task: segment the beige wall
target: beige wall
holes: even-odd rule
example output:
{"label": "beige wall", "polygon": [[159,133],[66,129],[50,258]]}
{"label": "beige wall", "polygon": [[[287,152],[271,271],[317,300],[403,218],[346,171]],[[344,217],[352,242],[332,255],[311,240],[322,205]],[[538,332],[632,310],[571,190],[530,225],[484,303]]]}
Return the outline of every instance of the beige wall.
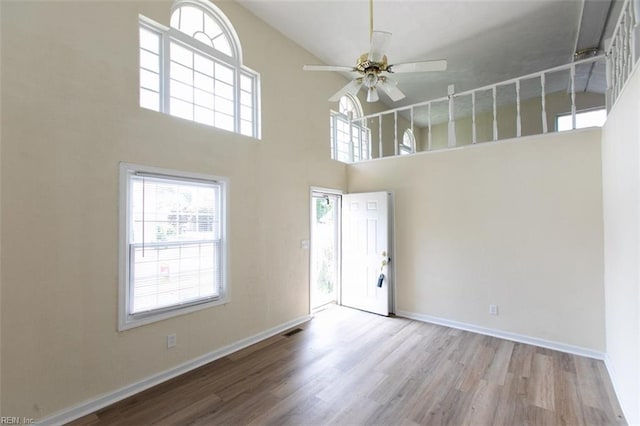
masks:
{"label": "beige wall", "polygon": [[640,200],[640,164],[638,144],[640,140],[640,68],[636,66],[636,71],[611,112],[603,129],[603,173],[604,239],[606,314],[607,363],[627,420],[631,424],[640,424],[640,225],[640,212],[638,204]]}
{"label": "beige wall", "polygon": [[[396,208],[396,291],[398,311],[450,320],[603,352],[605,348],[604,326],[600,141],[600,129],[520,139],[519,140],[362,163],[348,166],[349,192],[389,190],[394,192]],[[499,316],[488,315],[488,304],[499,304]]]}
{"label": "beige wall", "polygon": [[[234,24],[243,46],[245,64],[262,74],[262,142],[138,108],[138,13],[168,24],[170,1],[85,1],[1,2],[2,53],[1,64],[2,91],[1,226],[2,257],[1,356],[2,415],[43,417],[176,366],[231,343],[308,314],[308,251],[301,249],[300,240],[309,238],[309,185],[344,188],[346,183],[345,165],[329,160],[328,97],[344,79],[330,73],[302,73],[301,66],[318,60],[231,1],[218,4]],[[118,162],[122,161],[230,177],[230,304],[117,333]],[[166,334],[177,333],[178,347],[166,350]]]}
{"label": "beige wall", "polygon": [[[541,105],[541,100],[540,97],[521,102],[521,132],[522,136],[542,134]],[[556,116],[564,114],[571,112],[570,94],[562,92],[557,92],[546,96],[545,101],[545,108],[549,133],[555,131]],[[516,115],[515,104],[498,108],[497,113],[498,135],[500,140],[516,137]],[[493,141],[493,112],[488,112],[476,115],[476,137],[478,142]],[[592,108],[601,107],[606,103],[603,94],[581,92],[576,94],[576,107],[578,111]],[[470,145],[472,140],[472,121],[471,117],[456,120],[456,130],[457,146]],[[432,149],[441,149],[447,147],[448,139],[448,123],[443,123],[432,126]],[[422,133],[422,148],[427,151],[428,141],[428,132],[426,128]]]}

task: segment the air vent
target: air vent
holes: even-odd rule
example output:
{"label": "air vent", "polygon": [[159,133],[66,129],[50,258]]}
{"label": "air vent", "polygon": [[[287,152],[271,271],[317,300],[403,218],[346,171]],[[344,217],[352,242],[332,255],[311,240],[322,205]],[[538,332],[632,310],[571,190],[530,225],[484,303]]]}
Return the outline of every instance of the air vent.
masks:
{"label": "air vent", "polygon": [[285,337],[290,337],[304,330],[301,328],[296,328],[292,330],[291,330],[284,334],[282,335]]}

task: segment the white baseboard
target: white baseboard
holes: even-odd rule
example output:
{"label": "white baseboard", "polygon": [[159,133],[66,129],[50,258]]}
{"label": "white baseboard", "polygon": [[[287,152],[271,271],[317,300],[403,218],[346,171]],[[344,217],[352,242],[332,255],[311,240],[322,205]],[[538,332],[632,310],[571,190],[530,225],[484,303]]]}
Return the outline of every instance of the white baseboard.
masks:
{"label": "white baseboard", "polygon": [[211,352],[189,361],[126,386],[122,388],[60,411],[50,416],[38,420],[35,424],[48,425],[61,425],[77,419],[140,392],[192,370],[273,336],[310,320],[311,316],[307,315],[279,325]]}
{"label": "white baseboard", "polygon": [[397,311],[395,315],[419,321],[435,324],[476,333],[495,337],[503,339],[537,346],[572,354],[600,360],[605,360],[605,353],[589,349],[557,342],[541,339],[525,335],[499,330],[482,327],[475,325],[412,312],[402,311]]}

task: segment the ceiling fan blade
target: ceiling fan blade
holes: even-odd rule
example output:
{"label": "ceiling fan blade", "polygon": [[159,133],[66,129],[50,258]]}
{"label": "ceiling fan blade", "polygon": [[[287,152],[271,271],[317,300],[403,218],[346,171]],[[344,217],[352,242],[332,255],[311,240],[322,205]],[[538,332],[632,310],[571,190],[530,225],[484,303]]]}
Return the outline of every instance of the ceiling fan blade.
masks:
{"label": "ceiling fan blade", "polygon": [[304,65],[303,68],[304,71],[328,71],[345,72],[349,72],[358,71],[353,67],[347,66],[325,65]]}
{"label": "ceiling fan blade", "polygon": [[393,73],[402,73],[421,72],[444,71],[447,69],[447,60],[434,60],[432,61],[427,61],[407,63],[403,63],[391,65],[390,64],[386,71]]}
{"label": "ceiling fan blade", "polygon": [[363,83],[362,78],[358,78],[353,80],[333,95],[329,100],[331,102],[335,102],[339,101],[342,96],[346,94],[350,94],[354,96],[358,93]]}
{"label": "ceiling fan blade", "polygon": [[383,79],[378,82],[378,86],[388,95],[393,102],[396,102],[404,98],[405,98],[405,94],[397,88],[397,82],[388,78]]}
{"label": "ceiling fan blade", "polygon": [[392,34],[388,32],[380,31],[373,31],[371,39],[371,45],[369,53],[368,59],[373,62],[381,62],[388,48],[391,38]]}

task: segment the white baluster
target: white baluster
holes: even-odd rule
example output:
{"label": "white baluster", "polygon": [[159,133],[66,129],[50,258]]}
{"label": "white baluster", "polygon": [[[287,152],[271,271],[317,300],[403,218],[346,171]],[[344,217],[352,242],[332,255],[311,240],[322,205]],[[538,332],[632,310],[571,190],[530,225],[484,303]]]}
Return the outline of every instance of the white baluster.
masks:
{"label": "white baluster", "polygon": [[397,111],[398,110],[394,111],[394,155],[398,155],[399,154],[398,135],[398,116]]}
{"label": "white baluster", "polygon": [[448,85],[449,107],[449,111],[448,134],[448,147],[455,147],[456,145],[455,123],[454,112],[454,85]]}
{"label": "white baluster", "polygon": [[414,136],[414,141],[415,141],[414,145],[412,149],[412,152],[417,152],[418,150],[418,139],[417,141],[415,137],[414,124],[414,108],[413,105],[410,109],[410,119],[411,121],[410,126],[411,132]]}
{"label": "white baluster", "polygon": [[383,146],[382,127],[382,115],[381,113],[378,117],[379,123],[378,122],[379,132],[379,158],[382,158],[383,156]]}
{"label": "white baluster", "polygon": [[496,86],[493,86],[492,90],[493,100],[493,140],[496,141],[498,140],[498,136],[497,115],[497,95]]}
{"label": "white baluster", "polygon": [[572,124],[572,129],[576,129],[576,106],[575,83],[575,65],[572,65],[570,69],[571,81],[571,102]]}
{"label": "white baluster", "polygon": [[476,122],[476,95],[475,97],[476,92],[475,91],[471,93],[472,99],[472,142],[473,144],[477,143]]}
{"label": "white baluster", "polygon": [[431,152],[432,146],[432,135],[431,116],[431,103],[428,103],[428,143],[427,150]]}
{"label": "white baluster", "polygon": [[541,109],[542,129],[545,134],[548,132],[547,118],[546,111],[546,88],[545,90],[546,78],[544,73],[540,75],[541,85]]}
{"label": "white baluster", "polygon": [[516,120],[516,137],[520,137],[522,133],[521,126],[521,115],[520,94],[520,80],[517,80],[515,84],[516,88],[516,107],[517,111]]}

